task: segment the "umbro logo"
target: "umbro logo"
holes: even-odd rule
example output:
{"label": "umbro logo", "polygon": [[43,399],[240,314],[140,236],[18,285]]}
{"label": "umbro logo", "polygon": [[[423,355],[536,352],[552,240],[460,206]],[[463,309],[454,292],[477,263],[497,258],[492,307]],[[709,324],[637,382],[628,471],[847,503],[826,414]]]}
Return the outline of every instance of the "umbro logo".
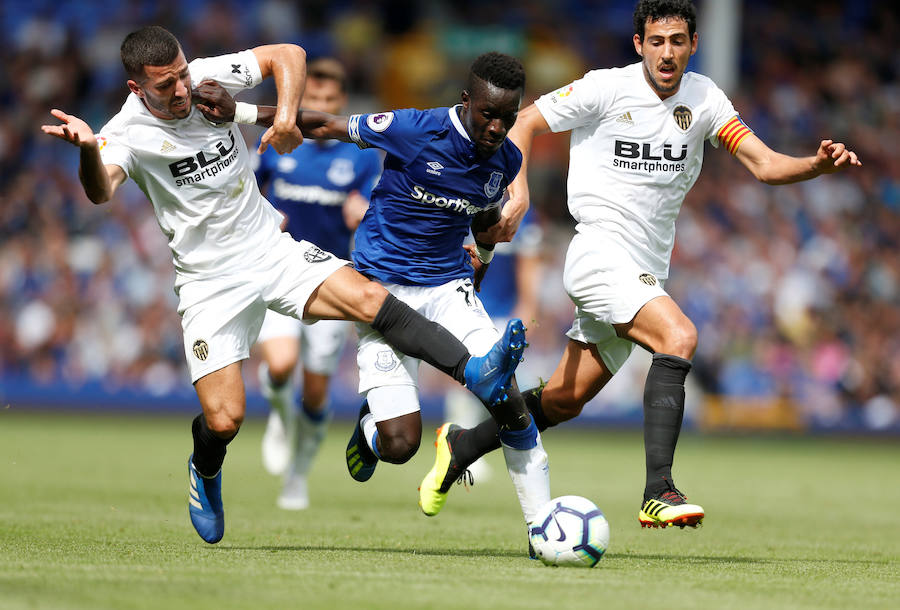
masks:
{"label": "umbro logo", "polygon": [[439,176],[441,175],[441,171],[445,167],[440,163],[436,161],[432,161],[425,164],[429,167],[426,170],[427,173]]}
{"label": "umbro logo", "polygon": [[231,64],[232,68],[232,73],[236,74],[240,74],[241,72],[240,67],[241,69],[241,64]]}
{"label": "umbro logo", "polygon": [[622,123],[628,126],[634,126],[634,120],[633,120],[630,112],[626,112],[616,119],[616,123]]}

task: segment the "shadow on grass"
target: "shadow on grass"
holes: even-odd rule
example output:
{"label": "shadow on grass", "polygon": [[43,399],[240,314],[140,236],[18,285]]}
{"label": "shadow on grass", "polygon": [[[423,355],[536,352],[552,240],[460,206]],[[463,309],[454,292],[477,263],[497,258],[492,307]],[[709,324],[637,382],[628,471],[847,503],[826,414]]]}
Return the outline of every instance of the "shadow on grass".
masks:
{"label": "shadow on grass", "polygon": [[[422,556],[470,558],[479,557],[510,558],[527,558],[527,550],[517,551],[484,548],[476,549],[397,548],[379,547],[348,547],[325,545],[268,545],[264,546],[208,546],[209,550],[224,551],[299,552],[352,552]],[[798,563],[841,564],[866,566],[889,565],[892,561],[886,558],[881,560],[826,558],[759,557],[737,556],[714,556],[675,554],[654,554],[620,553],[612,552],[604,555],[604,564],[620,561],[657,561],[672,564],[717,565],[740,564],[772,565]]]}
{"label": "shadow on grass", "polygon": [[414,556],[457,557],[485,557],[508,558],[527,558],[527,549],[523,548],[522,551],[508,551],[484,548],[480,549],[391,548],[387,547],[349,547],[321,545],[283,545],[273,546],[208,546],[209,550],[230,551],[298,552],[339,552],[382,553],[398,554]]}
{"label": "shadow on grass", "polygon": [[880,560],[858,559],[844,559],[831,557],[823,558],[760,557],[736,556],[710,556],[675,554],[670,555],[658,554],[635,554],[627,553],[608,553],[603,559],[649,561],[664,561],[669,563],[718,565],[727,564],[746,564],[769,565],[791,563],[810,563],[860,565],[886,565],[892,562],[887,559]]}

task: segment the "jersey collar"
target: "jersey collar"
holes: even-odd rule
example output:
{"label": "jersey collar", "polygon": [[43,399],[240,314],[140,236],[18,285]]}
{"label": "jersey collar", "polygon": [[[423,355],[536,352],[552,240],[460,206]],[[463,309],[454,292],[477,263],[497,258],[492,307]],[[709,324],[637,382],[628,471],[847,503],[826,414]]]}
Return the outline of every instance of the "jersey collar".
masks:
{"label": "jersey collar", "polygon": [[471,139],[466,131],[459,118],[457,111],[457,109],[461,107],[460,103],[449,108],[448,111],[451,122],[458,132],[460,134],[468,141],[471,143]]}

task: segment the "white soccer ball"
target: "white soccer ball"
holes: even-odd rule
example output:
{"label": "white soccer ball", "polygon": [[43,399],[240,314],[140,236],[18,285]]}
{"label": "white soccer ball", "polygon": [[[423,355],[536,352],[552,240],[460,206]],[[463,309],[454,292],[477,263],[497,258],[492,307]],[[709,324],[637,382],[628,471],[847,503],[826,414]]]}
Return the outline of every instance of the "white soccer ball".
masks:
{"label": "white soccer ball", "polygon": [[608,547],[610,536],[609,524],[602,512],[592,501],[580,496],[568,495],[552,499],[541,508],[529,528],[529,536],[532,547],[538,558],[546,565],[555,566],[592,567],[600,561]]}

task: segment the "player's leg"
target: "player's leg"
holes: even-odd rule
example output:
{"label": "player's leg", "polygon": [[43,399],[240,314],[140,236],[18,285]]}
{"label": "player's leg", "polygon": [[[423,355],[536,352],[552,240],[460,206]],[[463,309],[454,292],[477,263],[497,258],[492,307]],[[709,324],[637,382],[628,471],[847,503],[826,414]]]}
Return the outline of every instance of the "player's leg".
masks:
{"label": "player's leg", "polygon": [[244,418],[245,400],[240,361],[228,365],[197,380],[194,385],[203,410],[192,422],[194,449],[189,461],[189,511],[192,523],[198,533],[206,542],[217,543],[224,535],[224,513],[221,495],[221,472],[227,446],[236,435]]}
{"label": "player's leg", "polygon": [[444,327],[426,318],[392,295],[381,285],[368,279],[347,266],[337,270],[325,279],[311,295],[304,311],[304,318],[319,318],[353,320],[366,323],[384,336],[389,344],[410,357],[426,362],[462,383],[481,399],[489,404],[497,403],[503,399],[524,347],[524,332],[520,326],[510,328],[484,356],[471,357],[465,346]]}
{"label": "player's leg", "polygon": [[[348,443],[345,457],[351,477],[360,482],[367,481],[373,474],[379,460],[400,464],[406,461],[417,451],[421,437],[421,427],[417,383],[419,361],[398,352],[390,346],[384,336],[365,323],[358,323],[357,361],[359,372],[359,392],[366,397],[359,413],[357,424]],[[416,308],[420,305],[414,298],[421,297],[422,289],[411,287],[395,287],[404,299],[409,299]]]}
{"label": "player's leg", "polygon": [[654,354],[644,391],[644,436],[646,467],[646,481],[642,506],[639,517],[642,526],[664,527],[668,525],[697,526],[705,515],[701,506],[687,503],[685,496],[675,488],[671,472],[675,450],[682,424],[685,400],[684,384],[697,343],[697,332],[693,324],[669,296],[661,296],[646,303],[628,324],[616,325],[620,335],[646,347]]}
{"label": "player's leg", "polygon": [[[498,427],[498,434],[510,476],[517,493],[526,522],[530,522],[540,507],[549,499],[549,469],[547,455],[543,448],[538,430],[519,391],[513,380],[508,391],[508,399],[500,404],[485,404]],[[469,280],[458,280],[436,288],[428,309],[428,315],[441,323],[462,339],[472,354],[486,353],[496,341],[497,332],[476,295]],[[434,487],[440,472],[445,469],[445,453],[439,452],[426,487]],[[434,514],[441,508],[428,504],[432,496],[420,494],[420,506],[425,514]],[[524,329],[518,319],[508,322],[504,334],[510,333],[510,329],[520,328],[524,335]]]}
{"label": "player's leg", "polygon": [[243,422],[245,411],[245,396],[240,363],[249,357],[250,347],[258,334],[265,312],[265,305],[253,280],[255,274],[243,274],[230,277],[188,281],[178,286],[179,312],[182,318],[184,349],[190,375],[202,407],[202,413],[192,424],[194,450],[189,461],[189,511],[192,523],[200,536],[210,544],[220,540],[224,532],[224,515],[221,498],[221,471],[228,443],[233,439]]}
{"label": "player's leg", "polygon": [[[570,339],[559,363],[549,380],[544,386],[523,391],[522,397],[539,431],[543,432],[547,428],[577,416],[585,404],[595,396],[613,376],[594,345]],[[447,422],[439,429],[435,444],[438,457],[435,466],[425,477],[420,486],[420,506],[429,508],[426,514],[437,514],[441,509],[454,482],[463,476],[471,463],[490,452],[501,447],[499,428],[495,420],[491,418],[483,421],[473,428],[467,429]]]}
{"label": "player's leg", "polygon": [[291,457],[278,503],[279,507],[291,510],[300,510],[309,506],[307,476],[326,434],[331,417],[328,401],[328,390],[331,376],[337,368],[341,352],[350,326],[348,322],[324,320],[311,325],[302,325],[301,336],[303,367],[303,391],[300,405],[295,414]]}
{"label": "player's leg", "polygon": [[270,408],[262,441],[262,460],[265,468],[270,474],[279,475],[286,473],[291,459],[291,444],[290,431],[295,427],[297,404],[293,376],[299,357],[299,339],[302,323],[296,319],[268,309],[257,342],[262,362],[258,370],[260,389]]}
{"label": "player's leg", "polygon": [[[366,399],[360,409],[357,422],[346,449],[346,463],[351,477],[360,482],[365,482],[371,477],[379,461],[401,464],[409,460],[417,451],[421,440],[421,420],[417,392],[414,386],[397,385],[372,388],[367,394]],[[405,412],[414,408],[414,412]]]}

